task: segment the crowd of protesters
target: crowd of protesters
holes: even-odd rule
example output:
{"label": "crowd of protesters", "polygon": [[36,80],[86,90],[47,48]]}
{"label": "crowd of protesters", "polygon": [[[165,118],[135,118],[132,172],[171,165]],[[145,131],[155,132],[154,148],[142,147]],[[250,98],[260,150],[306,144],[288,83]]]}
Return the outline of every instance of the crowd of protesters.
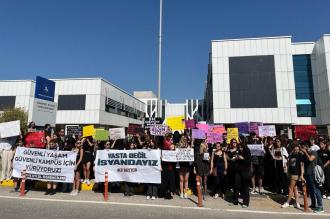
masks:
{"label": "crowd of protesters", "polygon": [[[97,150],[110,149],[123,150],[150,149],[174,150],[178,148],[194,148],[194,162],[162,162],[161,184],[146,184],[144,189],[147,200],[153,200],[160,197],[171,200],[176,194],[183,199],[188,198],[188,192],[196,187],[196,175],[201,176],[201,189],[205,201],[205,195],[209,192],[214,199],[219,198],[231,200],[234,205],[239,205],[239,198],[243,200],[241,204],[243,208],[249,207],[250,194],[264,194],[266,191],[288,196],[287,201],[281,206],[284,208],[289,207],[294,196],[294,207],[299,208],[301,199],[299,195],[302,190],[302,186],[306,185],[311,202],[310,208],[316,212],[323,212],[323,200],[330,200],[330,140],[323,137],[313,137],[306,141],[299,139],[290,140],[284,135],[276,137],[267,137],[261,138],[251,132],[247,138],[242,136],[238,139],[233,139],[228,143],[224,135],[224,141],[213,144],[208,143],[206,139],[192,139],[190,130],[186,130],[182,133],[177,132],[169,133],[165,136],[152,136],[147,129],[143,134],[130,135],[123,139],[114,139],[106,141],[97,141],[90,137],[83,138],[77,135],[66,136],[63,128],[54,133],[49,125],[45,125],[45,148],[50,150],[73,151],[77,152],[74,180],[72,183],[63,183],[59,186],[54,182],[47,182],[47,189],[45,195],[53,195],[61,188],[63,192],[69,192],[74,196],[78,195],[81,182],[90,185],[94,174],[93,167]],[[1,139],[0,146],[2,163],[1,176],[1,181],[11,178],[12,161],[14,156],[16,147],[26,147],[23,132],[14,142],[11,138]],[[129,196],[134,195],[136,183],[125,182],[110,184],[111,191],[118,190],[122,184],[125,190],[124,195]],[[262,144],[264,149],[263,156],[252,156],[248,144]],[[37,131],[33,121],[29,126],[28,133]],[[19,180],[15,178],[15,191],[19,190]],[[326,179],[322,181],[322,173]],[[99,187],[102,191],[102,183]]]}

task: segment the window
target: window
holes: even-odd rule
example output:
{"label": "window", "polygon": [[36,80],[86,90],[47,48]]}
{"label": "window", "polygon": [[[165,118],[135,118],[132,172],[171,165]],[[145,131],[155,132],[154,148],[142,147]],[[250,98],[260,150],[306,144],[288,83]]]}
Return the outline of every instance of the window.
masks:
{"label": "window", "polygon": [[229,57],[229,68],[230,90],[230,96],[231,108],[277,108],[277,99],[276,84],[275,73],[274,58],[271,54],[266,56],[256,56],[234,57]]}
{"label": "window", "polygon": [[105,110],[106,112],[115,114],[127,117],[136,119],[141,120],[145,117],[144,113],[134,108],[107,97],[105,97]]}
{"label": "window", "polygon": [[86,96],[87,95],[59,95],[58,98],[58,110],[85,110]]}
{"label": "window", "polygon": [[16,96],[0,96],[0,111],[2,111],[9,108],[15,108]]}
{"label": "window", "polygon": [[297,113],[298,117],[315,117],[316,115],[315,108],[315,104],[313,84],[312,74],[311,61],[310,55],[293,55],[294,76],[295,80],[296,98],[297,109]]}

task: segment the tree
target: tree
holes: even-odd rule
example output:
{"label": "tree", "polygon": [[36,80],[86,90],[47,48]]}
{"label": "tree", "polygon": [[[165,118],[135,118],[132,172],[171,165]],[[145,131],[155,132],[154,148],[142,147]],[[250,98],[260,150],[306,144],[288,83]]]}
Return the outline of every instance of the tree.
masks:
{"label": "tree", "polygon": [[28,124],[28,114],[24,109],[20,108],[11,108],[9,109],[5,109],[0,115],[0,123],[13,121],[18,120],[20,120],[20,126],[21,130],[25,133],[27,132]]}

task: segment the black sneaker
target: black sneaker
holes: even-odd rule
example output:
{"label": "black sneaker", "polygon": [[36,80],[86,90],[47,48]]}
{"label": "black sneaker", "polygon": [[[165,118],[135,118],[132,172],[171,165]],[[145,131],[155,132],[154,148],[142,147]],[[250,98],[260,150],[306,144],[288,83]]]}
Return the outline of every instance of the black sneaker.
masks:
{"label": "black sneaker", "polygon": [[50,193],[50,195],[55,195],[56,194],[56,190],[52,190]]}
{"label": "black sneaker", "polygon": [[324,211],[323,207],[318,207],[320,208],[317,208],[312,212],[317,213],[324,213]]}
{"label": "black sneaker", "polygon": [[47,190],[44,194],[45,195],[50,195],[51,194],[51,190]]}

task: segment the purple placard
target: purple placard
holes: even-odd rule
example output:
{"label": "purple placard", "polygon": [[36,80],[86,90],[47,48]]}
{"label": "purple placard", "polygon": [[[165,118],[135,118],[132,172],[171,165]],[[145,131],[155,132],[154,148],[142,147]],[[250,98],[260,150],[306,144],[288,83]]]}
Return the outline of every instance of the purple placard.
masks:
{"label": "purple placard", "polygon": [[249,122],[243,122],[239,123],[235,123],[235,127],[237,127],[239,131],[239,134],[248,134],[250,130],[249,126]]}
{"label": "purple placard", "polygon": [[207,132],[209,131],[209,125],[207,124],[196,124],[196,128],[200,130],[204,130],[202,131]]}
{"label": "purple placard", "polygon": [[196,129],[192,129],[192,138],[195,139],[205,139],[206,135],[204,131],[202,130]]}
{"label": "purple placard", "polygon": [[219,142],[222,143],[223,141],[223,135],[218,133],[213,133],[209,132],[208,134],[207,132],[207,142],[210,143],[215,143]]}
{"label": "purple placard", "polygon": [[195,122],[195,120],[185,120],[185,125],[187,129],[194,129],[196,125]]}
{"label": "purple placard", "polygon": [[257,136],[259,136],[259,131],[258,126],[262,126],[263,124],[264,123],[256,122],[250,122],[250,129],[249,129],[251,134],[252,132],[256,133]]}

